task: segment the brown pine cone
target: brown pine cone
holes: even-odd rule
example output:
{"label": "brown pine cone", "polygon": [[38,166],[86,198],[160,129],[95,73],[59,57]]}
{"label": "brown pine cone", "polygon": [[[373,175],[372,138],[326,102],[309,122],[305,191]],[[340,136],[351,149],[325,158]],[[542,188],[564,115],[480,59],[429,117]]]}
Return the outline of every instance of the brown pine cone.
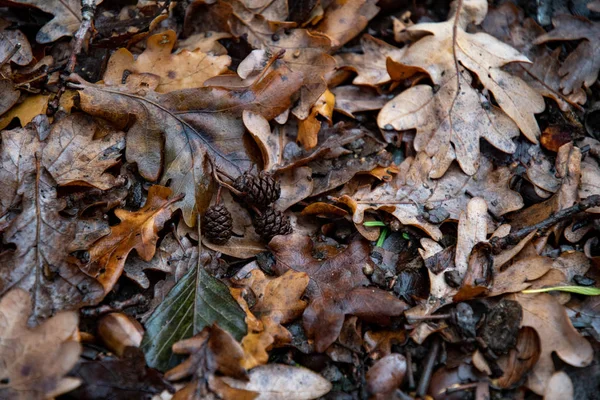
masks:
{"label": "brown pine cone", "polygon": [[246,172],[237,178],[233,184],[234,188],[243,193],[243,199],[247,204],[255,206],[260,209],[264,209],[270,204],[277,200],[280,196],[281,192],[280,184],[269,173],[262,171],[257,175]]}
{"label": "brown pine cone", "polygon": [[292,228],[290,222],[289,217],[271,207],[269,207],[264,210],[260,216],[255,216],[253,223],[256,231],[264,240],[269,241],[276,235],[286,235],[292,233]]}
{"label": "brown pine cone", "polygon": [[209,207],[206,211],[204,215],[202,228],[205,236],[210,242],[217,244],[223,244],[227,242],[232,235],[232,226],[233,222],[231,214],[224,204],[220,203]]}

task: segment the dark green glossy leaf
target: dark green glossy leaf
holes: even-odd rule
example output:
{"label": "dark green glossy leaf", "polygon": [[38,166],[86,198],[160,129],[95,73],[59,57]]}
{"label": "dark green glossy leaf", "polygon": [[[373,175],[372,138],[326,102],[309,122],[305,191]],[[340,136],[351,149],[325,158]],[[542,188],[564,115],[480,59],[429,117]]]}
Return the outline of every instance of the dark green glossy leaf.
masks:
{"label": "dark green glossy leaf", "polygon": [[146,330],[142,345],[149,366],[164,371],[178,364],[182,359],[172,353],[172,345],[178,341],[188,338],[199,332],[205,327],[215,322],[223,329],[229,332],[236,340],[240,340],[246,334],[245,313],[230,294],[229,289],[220,281],[209,274],[200,266],[189,271],[171,290],[162,303],[158,306],[145,325]]}

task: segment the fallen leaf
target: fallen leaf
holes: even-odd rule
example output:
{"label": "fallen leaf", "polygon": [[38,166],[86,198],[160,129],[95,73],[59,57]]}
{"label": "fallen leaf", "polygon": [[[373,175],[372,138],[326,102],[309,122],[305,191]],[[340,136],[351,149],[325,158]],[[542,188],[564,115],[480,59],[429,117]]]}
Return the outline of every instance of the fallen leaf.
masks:
{"label": "fallen leaf", "polygon": [[[37,32],[36,41],[43,44],[53,42],[65,36],[70,36],[77,31],[82,21],[81,4],[79,0],[49,0],[42,2],[35,0],[11,0],[13,3],[26,4],[33,6],[47,13],[54,15],[54,18],[47,23]],[[100,4],[103,0],[95,0],[96,5]]]}
{"label": "fallen leaf", "polygon": [[222,282],[208,274],[201,264],[191,269],[170,291],[166,297],[155,310],[145,323],[146,333],[142,342],[142,346],[149,366],[160,370],[164,370],[174,367],[178,362],[171,351],[171,347],[177,342],[191,337],[198,334],[215,322],[221,326],[235,338],[239,340],[246,334],[246,325],[244,321],[244,312],[230,295],[227,287]]}
{"label": "fallen leaf", "polygon": [[576,367],[583,367],[589,364],[593,358],[593,350],[589,342],[578,333],[571,323],[564,308],[549,294],[544,293],[535,295],[515,294],[508,296],[508,298],[519,302],[523,309],[523,318],[521,326],[531,327],[537,331],[540,339],[541,353],[538,361],[529,377],[527,385],[531,390],[538,394],[543,395],[554,372],[554,364],[552,360],[552,352],[555,352],[565,362]]}
{"label": "fallen leaf", "polygon": [[370,20],[378,14],[380,8],[376,6],[377,0],[357,0],[353,1],[339,0],[333,0],[325,10],[323,17],[314,29],[326,35],[332,39],[334,48],[339,48],[348,42],[360,33],[367,25]]}
{"label": "fallen leaf", "polygon": [[[8,30],[0,28],[0,37],[2,38],[0,48],[0,60],[5,60],[8,62],[12,62],[20,66],[25,66],[31,63],[33,60],[32,48],[26,36],[19,30]],[[10,59],[6,60],[7,56],[13,52],[17,43],[21,46]]]}
{"label": "fallen leaf", "polygon": [[[507,153],[513,153],[516,148],[511,139],[515,136],[517,126],[530,141],[537,142],[540,132],[534,114],[542,112],[545,106],[542,97],[522,80],[503,71],[501,67],[511,62],[528,62],[527,58],[519,53],[515,49],[484,33],[470,34],[465,31],[467,23],[481,24],[487,12],[487,1],[476,0],[453,12],[446,22],[417,24],[408,28],[408,32],[420,32],[428,34],[408,47],[400,62],[404,65],[415,67],[427,72],[436,86],[418,85],[403,92],[384,107],[378,117],[379,128],[401,130],[418,129],[414,144],[416,151],[425,151],[434,158],[438,177],[447,169],[451,160],[456,159],[464,172],[472,176],[476,172],[479,159],[479,139],[484,138],[495,147]],[[484,87],[491,91],[500,108],[494,107],[471,86],[472,79],[468,73],[460,68],[459,64],[478,76]]]}
{"label": "fallen leaf", "polygon": [[146,204],[140,210],[132,212],[121,209],[115,210],[115,215],[120,219],[121,223],[111,227],[111,233],[94,242],[88,250],[89,257],[86,263],[81,263],[78,267],[89,276],[94,278],[103,286],[105,295],[109,293],[121,275],[128,255],[135,248],[139,257],[146,261],[150,261],[156,252],[156,244],[158,240],[157,233],[171,217],[173,211],[171,205],[180,199],[176,197],[168,199],[172,192],[169,188],[155,185],[149,189]]}
{"label": "fallen leaf", "polygon": [[13,250],[7,250],[0,254],[0,293],[5,293],[16,286],[32,293],[33,307],[30,323],[38,323],[59,310],[69,310],[82,306],[96,303],[103,297],[102,290],[96,281],[80,271],[76,265],[72,264],[66,248],[75,237],[76,221],[65,217],[59,213],[65,208],[65,200],[57,198],[56,185],[52,178],[38,162],[33,161],[33,171],[26,170],[18,183],[16,194],[21,200],[21,211],[3,233],[3,242],[7,244],[12,243],[17,247]]}
{"label": "fallen leaf", "polygon": [[27,320],[32,308],[31,296],[23,289],[13,289],[4,294],[0,302],[0,374],[2,381],[0,388],[0,397],[7,399],[45,399],[54,397],[74,389],[81,383],[79,379],[64,377],[77,362],[81,351],[81,345],[71,338],[78,333],[78,317],[76,312],[59,312],[34,329],[28,329]]}
{"label": "fallen leaf", "polygon": [[173,345],[173,352],[177,354],[189,354],[189,358],[180,364],[165,373],[165,378],[172,380],[179,380],[189,376],[193,379],[175,394],[174,399],[179,400],[191,400],[199,398],[205,398],[207,394],[215,373],[219,372],[225,375],[241,379],[247,379],[246,370],[240,365],[244,353],[241,347],[227,331],[223,330],[214,324],[206,327],[193,337],[179,341]]}
{"label": "fallen leaf", "polygon": [[574,389],[573,384],[569,376],[563,371],[558,371],[553,374],[548,383],[544,397],[544,400],[570,400],[574,399]]}
{"label": "fallen leaf", "polygon": [[249,381],[245,382],[227,377],[222,379],[229,385],[234,388],[258,393],[257,400],[275,400],[279,399],[294,400],[306,400],[318,398],[328,393],[332,389],[332,384],[327,380],[321,376],[305,368],[291,366],[280,364],[267,364],[269,365],[260,366],[250,371],[248,375]]}
{"label": "fallen leaf", "polygon": [[492,380],[492,384],[496,387],[507,389],[513,388],[521,382],[523,378],[537,363],[540,355],[540,340],[538,335],[534,329],[529,327],[524,327],[519,332],[517,339],[517,343],[515,348],[510,350],[508,355],[504,355],[498,359],[498,364],[503,372],[502,376]]}
{"label": "fallen leaf", "polygon": [[[82,114],[73,114],[52,125],[48,142],[44,148],[42,156],[42,163],[59,185],[77,185],[83,182],[103,190],[109,189],[117,184],[117,179],[105,171],[117,163],[125,146],[125,136],[123,132],[115,131],[109,128],[102,132],[102,128],[89,116]],[[101,139],[95,139],[96,133],[104,133]]]}
{"label": "fallen leaf", "polygon": [[19,99],[21,94],[19,90],[15,89],[13,83],[8,79],[0,79],[0,89],[3,93],[3,97],[0,101],[0,116],[9,110],[16,104]]}
{"label": "fallen leaf", "polygon": [[177,53],[171,53],[176,41],[176,33],[171,30],[150,36],[147,40],[147,48],[134,60],[133,54],[123,47],[112,55],[108,62],[108,66],[103,78],[105,84],[114,86],[121,84],[125,72],[142,74],[147,73],[158,75],[161,79],[155,90],[160,93],[164,93],[182,89],[189,89],[202,86],[206,80],[227,71],[232,59],[226,55],[220,55],[216,56],[207,54],[201,50],[183,50]]}
{"label": "fallen leaf", "polygon": [[335,102],[335,96],[327,89],[319,98],[313,106],[310,115],[304,120],[300,120],[298,124],[298,130],[297,141],[307,150],[313,149],[318,144],[318,136],[321,126],[321,121],[317,119],[317,115],[320,115],[330,122],[331,120]]}
{"label": "fallen leaf", "polygon": [[413,225],[422,229],[435,240],[440,240],[442,236],[438,226],[447,219],[458,220],[461,211],[465,209],[470,198],[474,196],[485,198],[491,213],[498,216],[520,209],[524,205],[520,195],[509,188],[511,174],[509,168],[503,167],[494,170],[490,160],[482,157],[480,167],[475,176],[470,177],[465,175],[457,167],[451,167],[441,179],[430,179],[431,172],[434,167],[433,162],[425,153],[418,153],[415,158],[410,157],[397,167],[401,171],[391,180],[373,189],[361,188],[351,196],[345,195],[340,200],[350,206],[353,212],[353,221],[358,224],[363,222],[365,212],[369,210],[382,210],[390,213],[405,225]]}
{"label": "fallen leaf", "polygon": [[600,45],[597,39],[600,34],[600,24],[581,17],[569,15],[560,15],[553,19],[554,29],[551,31],[538,37],[534,42],[536,44],[544,43],[550,41],[583,40],[574,51],[569,54],[558,71],[558,73],[562,76],[561,85],[565,94],[570,94],[584,86],[591,87],[597,79],[600,69],[600,62],[597,61],[600,56]]}
{"label": "fallen leaf", "polygon": [[387,43],[370,35],[366,34],[361,37],[360,43],[362,50],[362,54],[354,53],[343,53],[335,56],[338,64],[338,68],[348,69],[357,73],[357,75],[352,82],[355,85],[366,85],[375,86],[384,84],[389,82],[391,78],[386,67],[388,58],[397,60],[401,60],[407,48],[398,48]]}
{"label": "fallen leaf", "polygon": [[45,114],[48,106],[49,95],[35,95],[26,97],[24,101],[10,109],[10,110],[0,117],[0,129],[3,129],[11,123],[14,118],[19,119],[21,126],[25,126],[32,121],[34,117],[41,114]]}
{"label": "fallen leaf", "polygon": [[101,400],[105,399],[118,400],[128,400],[134,398],[143,398],[143,396],[156,395],[171,388],[159,372],[146,366],[144,355],[139,349],[131,347],[126,349],[123,357],[119,358],[107,356],[97,360],[80,360],[70,373],[83,382],[78,388],[63,397],[68,400],[72,399]]}
{"label": "fallen leaf", "polygon": [[290,270],[308,273],[310,280],[306,294],[310,301],[303,315],[304,326],[309,336],[314,337],[316,351],[323,352],[336,340],[341,331],[345,315],[353,315],[370,320],[386,321],[392,316],[400,315],[406,308],[406,304],[387,292],[380,289],[364,287],[370,283],[362,271],[364,265],[370,263],[368,245],[363,240],[354,240],[344,251],[326,259],[319,260],[310,255],[313,245],[311,239],[298,234],[284,236],[277,236],[268,244],[276,259],[275,271],[282,274]]}
{"label": "fallen leaf", "polygon": [[402,384],[407,367],[407,363],[405,358],[402,354],[393,353],[382,358],[375,363],[366,373],[366,380],[367,390],[373,395],[389,395]]}
{"label": "fallen leaf", "polygon": [[[163,184],[169,182],[176,194],[186,194],[180,206],[183,210],[185,222],[189,226],[195,226],[197,213],[207,207],[211,197],[209,168],[205,153],[212,158],[218,167],[231,175],[237,176],[251,165],[248,147],[243,141],[244,127],[241,119],[242,111],[247,110],[260,114],[268,120],[272,119],[288,108],[291,102],[290,94],[299,88],[301,76],[281,66],[250,87],[239,91],[230,91],[219,88],[206,87],[160,94],[150,91],[130,93],[127,88],[113,88],[87,83],[76,76],[71,78],[78,81],[82,109],[91,114],[111,120],[118,126],[125,126],[132,115],[137,116],[128,131],[126,157],[137,164],[141,175],[150,180],[160,179]],[[162,156],[164,134],[164,161]]]}

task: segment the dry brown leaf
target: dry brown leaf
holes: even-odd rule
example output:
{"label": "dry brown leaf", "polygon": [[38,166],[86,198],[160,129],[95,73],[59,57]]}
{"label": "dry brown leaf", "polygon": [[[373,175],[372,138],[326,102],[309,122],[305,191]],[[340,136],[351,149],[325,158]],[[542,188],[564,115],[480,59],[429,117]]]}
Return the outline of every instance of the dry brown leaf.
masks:
{"label": "dry brown leaf", "polygon": [[532,282],[544,276],[552,267],[552,261],[549,257],[536,256],[519,259],[512,263],[502,271],[495,274],[492,287],[490,293],[491,296],[507,293],[519,292],[530,287]]}
{"label": "dry brown leaf", "polygon": [[46,321],[35,329],[28,329],[27,320],[32,308],[32,301],[30,295],[22,289],[13,289],[5,294],[0,301],[0,376],[2,380],[0,387],[0,398],[20,400],[41,400],[56,397],[73,389],[80,385],[80,379],[64,376],[77,364],[82,346],[72,338],[78,333],[78,316],[76,312],[60,312]]}
{"label": "dry brown leaf", "polygon": [[505,389],[513,388],[522,381],[523,377],[533,368],[539,359],[540,351],[540,343],[539,336],[533,328],[525,327],[519,331],[516,348],[510,350],[509,354],[499,358],[498,363],[503,372],[502,376],[495,379],[491,382],[494,386]]}
{"label": "dry brown leaf", "polygon": [[377,0],[356,0],[352,1],[342,0],[333,0],[326,9],[323,17],[314,29],[326,35],[332,39],[334,48],[339,48],[348,42],[360,33],[366,27],[368,23],[379,11],[379,7],[376,6]]}
{"label": "dry brown leaf", "polygon": [[[76,185],[85,183],[103,190],[109,189],[117,184],[118,180],[112,175],[104,171],[117,163],[125,146],[125,136],[123,132],[116,131],[111,128],[106,129],[98,125],[90,116],[83,114],[73,114],[52,125],[48,142],[44,148],[42,156],[42,163],[50,173],[59,185]],[[98,133],[104,134],[100,139],[94,139]]]}
{"label": "dry brown leaf", "polygon": [[584,86],[589,88],[596,82],[600,69],[600,45],[598,38],[600,35],[600,23],[590,21],[582,17],[567,15],[560,15],[553,19],[554,30],[542,35],[535,40],[535,44],[545,43],[551,41],[583,40],[574,51],[568,55],[558,72],[562,76],[561,87],[565,94],[570,94]]}
{"label": "dry brown leaf", "polygon": [[[317,399],[331,391],[332,385],[328,380],[308,369],[300,367],[291,366],[280,364],[269,364],[255,368],[249,372],[247,382],[226,377],[222,379],[228,385],[239,390],[249,391],[258,393],[257,400],[272,400],[276,399],[297,400],[304,400]],[[234,400],[231,396],[228,400]]]}
{"label": "dry brown leaf", "polygon": [[176,53],[172,53],[176,40],[176,32],[169,30],[152,36],[147,39],[147,49],[134,60],[134,56],[125,48],[121,48],[114,53],[109,60],[107,69],[103,77],[105,84],[115,86],[121,84],[125,71],[132,73],[148,73],[158,75],[161,79],[155,91],[164,93],[182,89],[189,89],[202,86],[206,80],[227,71],[232,59],[226,55],[213,56],[198,49],[192,51],[184,50]]}
{"label": "dry brown leaf", "polygon": [[74,265],[69,262],[68,245],[75,237],[76,222],[59,214],[65,208],[65,200],[57,198],[56,185],[52,178],[40,165],[39,160],[33,164],[33,171],[30,165],[19,178],[16,194],[21,200],[21,211],[3,233],[3,242],[7,244],[12,243],[17,249],[5,251],[0,254],[0,293],[5,293],[13,287],[18,287],[29,291],[33,298],[33,311],[30,323],[37,323],[59,310],[68,310],[98,302],[103,297],[101,288],[95,280],[86,276]]}
{"label": "dry brown leaf", "polygon": [[146,204],[140,210],[132,212],[121,209],[115,210],[115,215],[121,220],[120,224],[111,227],[111,233],[95,242],[88,250],[89,256],[86,263],[80,262],[80,269],[90,276],[96,279],[103,286],[105,294],[109,293],[121,275],[128,255],[135,248],[139,257],[145,261],[151,261],[156,251],[156,245],[158,238],[157,233],[170,218],[173,211],[171,205],[181,197],[168,198],[172,193],[171,189],[162,186],[154,185],[149,189]]}
{"label": "dry brown leaf", "polygon": [[301,86],[301,75],[292,72],[284,66],[280,66],[249,87],[232,91],[221,88],[204,87],[159,94],[136,84],[144,75],[135,74],[129,75],[128,82],[133,79],[129,86],[115,88],[90,84],[75,75],[71,78],[77,82],[83,110],[93,115],[101,116],[124,128],[129,122],[133,123],[127,133],[126,157],[131,162],[136,162],[141,175],[151,181],[160,179],[163,184],[169,183],[176,194],[186,194],[180,205],[183,211],[184,220],[188,226],[195,226],[198,212],[203,212],[212,196],[210,169],[207,157],[211,157],[218,167],[231,175],[236,176],[252,165],[253,147],[244,140],[244,128],[241,116],[244,110],[260,114],[269,121],[291,106],[291,95]]}
{"label": "dry brown leaf", "polygon": [[335,56],[338,63],[338,68],[344,68],[356,72],[357,74],[352,83],[355,85],[368,85],[372,86],[381,85],[389,82],[391,78],[386,67],[387,59],[391,58],[395,60],[400,60],[406,51],[406,47],[400,49],[370,35],[366,34],[362,36],[360,41],[363,54],[351,53],[343,53]]}
{"label": "dry brown leaf", "polygon": [[466,274],[469,264],[469,257],[475,245],[486,240],[487,234],[487,202],[483,198],[475,197],[467,202],[466,212],[462,212],[459,219],[457,239],[455,254],[455,268],[461,278]]}
{"label": "dry brown leaf", "polygon": [[390,396],[394,390],[398,388],[402,383],[407,367],[407,363],[405,357],[400,354],[395,353],[386,356],[377,361],[366,373],[366,383],[367,389],[371,395],[386,395]]}
{"label": "dry brown leaf", "polygon": [[257,301],[249,310],[242,298],[232,293],[241,306],[246,310],[249,332],[242,340],[241,344],[245,354],[241,365],[248,370],[260,365],[266,364],[268,360],[268,350],[275,346],[279,346],[290,343],[292,339],[291,333],[281,325],[291,322],[302,314],[307,304],[301,298],[309,282],[308,274],[301,272],[289,271],[279,277],[273,278],[266,277],[261,270],[252,270],[248,275],[240,279],[235,280],[235,284],[242,286],[252,291]]}
{"label": "dry brown leaf", "polygon": [[[43,44],[53,42],[64,36],[69,36],[76,32],[82,21],[81,8],[81,4],[80,0],[46,0],[42,2],[35,0],[10,0],[15,3],[30,5],[40,9],[45,12],[55,16],[37,32],[36,41]],[[100,4],[103,0],[95,0],[96,5]]]}
{"label": "dry brown leaf", "polygon": [[31,46],[26,36],[19,30],[5,30],[0,27],[0,60],[5,60],[7,57],[14,49],[18,43],[21,47],[16,52],[8,61],[12,62],[20,66],[25,66],[33,61],[33,56]]}
{"label": "dry brown leaf", "polygon": [[[452,160],[456,159],[465,173],[472,175],[477,171],[479,156],[479,139],[484,138],[494,146],[507,153],[513,153],[516,148],[512,140],[517,126],[531,142],[537,142],[540,132],[534,114],[542,112],[545,106],[542,96],[520,79],[502,70],[503,65],[513,62],[528,62],[527,58],[511,47],[484,33],[470,34],[464,30],[469,23],[481,24],[487,12],[487,0],[473,0],[463,4],[462,10],[454,10],[447,22],[415,24],[408,31],[428,34],[407,48],[400,62],[405,65],[427,71],[436,88],[426,85],[417,85],[402,93],[384,107],[378,117],[379,128],[401,130],[418,129],[414,144],[417,151],[425,151],[435,159],[435,177],[441,177]],[[483,86],[492,92],[501,109],[494,107],[472,87],[469,73],[460,69],[459,64],[478,76]],[[458,23],[455,30],[454,22]]]}
{"label": "dry brown leaf", "polygon": [[523,318],[521,326],[531,327],[537,331],[540,339],[541,353],[538,361],[529,377],[527,385],[531,390],[540,395],[544,395],[554,371],[554,364],[552,360],[552,352],[555,352],[565,362],[576,367],[584,367],[592,362],[594,353],[590,344],[572,325],[563,306],[551,295],[544,293],[531,295],[521,294],[514,294],[507,297],[520,303],[523,309]]}
{"label": "dry brown leaf", "polygon": [[362,87],[351,85],[337,87],[331,90],[335,97],[335,110],[348,116],[354,118],[354,113],[359,112],[377,110],[381,109],[389,100],[389,95],[384,94],[380,94],[374,89],[370,89],[366,87]]}
{"label": "dry brown leaf", "polygon": [[392,316],[400,315],[406,308],[406,304],[388,292],[375,288],[363,287],[370,283],[363,271],[363,265],[370,262],[367,243],[362,240],[355,240],[343,251],[324,259],[315,259],[311,254],[313,243],[309,237],[294,234],[286,236],[276,236],[269,245],[276,259],[275,269],[280,275],[290,270],[307,273],[311,278],[306,292],[310,302],[303,315],[305,329],[310,337],[314,337],[316,351],[323,352],[336,340],[341,331],[345,315],[353,315],[370,320],[385,322]]}
{"label": "dry brown leaf", "polygon": [[516,63],[508,66],[509,70],[523,79],[531,86],[544,96],[555,100],[563,111],[570,109],[569,104],[585,104],[587,95],[583,89],[579,88],[566,96],[561,94],[561,81],[562,75],[558,73],[562,66],[559,58],[560,48],[551,51],[544,46],[537,46],[533,44],[536,38],[546,31],[531,18],[525,18],[524,11],[514,4],[506,2],[497,8],[491,9],[482,24],[482,28],[488,33],[519,50],[531,60],[532,64],[522,63]]}
{"label": "dry brown leaf", "polygon": [[558,371],[553,374],[548,383],[544,397],[544,400],[574,400],[574,388],[571,379],[567,373],[563,371]]}
{"label": "dry brown leaf", "polygon": [[450,168],[443,178],[435,180],[430,178],[434,163],[426,154],[421,152],[415,158],[409,157],[398,167],[400,171],[390,182],[386,182],[371,191],[371,187],[359,189],[353,196],[343,196],[340,200],[349,205],[354,213],[353,222],[362,223],[365,211],[378,209],[391,213],[402,223],[419,227],[436,240],[440,240],[442,236],[438,226],[446,219],[458,220],[460,212],[464,210],[470,198],[474,196],[485,198],[492,214],[499,216],[520,209],[523,205],[522,197],[508,187],[512,174],[508,168],[502,167],[494,170],[490,161],[485,158],[481,158],[481,165],[475,176],[470,177],[465,175],[455,166]]}
{"label": "dry brown leaf", "polygon": [[317,146],[318,140],[318,136],[321,126],[321,121],[316,117],[319,115],[327,120],[330,126],[335,102],[335,96],[331,91],[326,90],[315,103],[309,116],[304,120],[300,120],[298,124],[298,130],[297,141],[303,146],[305,150],[310,150]]}

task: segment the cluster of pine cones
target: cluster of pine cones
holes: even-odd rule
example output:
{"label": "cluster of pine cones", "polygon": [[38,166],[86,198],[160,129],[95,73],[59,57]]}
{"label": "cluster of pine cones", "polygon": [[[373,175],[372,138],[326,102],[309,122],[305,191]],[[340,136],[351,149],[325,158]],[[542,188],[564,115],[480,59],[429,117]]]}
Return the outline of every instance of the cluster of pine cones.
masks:
{"label": "cluster of pine cones", "polygon": [[[280,197],[281,191],[279,183],[268,173],[262,171],[258,175],[246,172],[233,181],[233,187],[241,193],[240,200],[247,205],[253,214],[253,223],[255,230],[264,240],[269,241],[276,235],[286,235],[293,231],[288,217],[276,209],[271,205]],[[203,219],[203,230],[207,239],[216,244],[225,244],[232,235],[233,220],[231,214],[223,203],[217,203],[207,209]]]}

